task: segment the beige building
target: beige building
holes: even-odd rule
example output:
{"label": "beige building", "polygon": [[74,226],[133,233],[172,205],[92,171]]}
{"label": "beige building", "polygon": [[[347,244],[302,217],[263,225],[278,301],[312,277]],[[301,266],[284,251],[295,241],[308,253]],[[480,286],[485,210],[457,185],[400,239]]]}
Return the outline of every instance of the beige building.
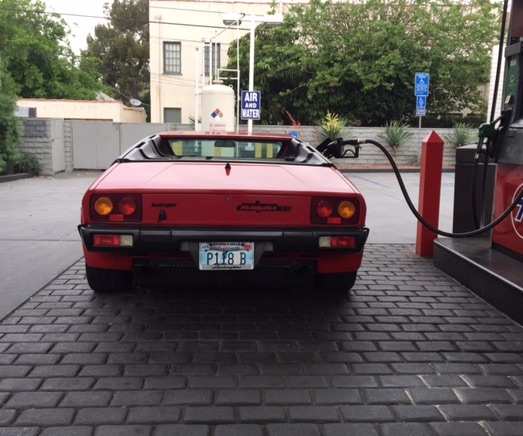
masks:
{"label": "beige building", "polygon": [[[259,18],[271,12],[272,5],[276,5],[274,12],[281,15],[293,4],[302,3],[302,0],[279,2],[268,0],[237,1],[217,0],[149,0],[150,34],[151,122],[156,123],[166,122],[181,123],[189,123],[196,118],[200,118],[202,89],[210,84],[210,70],[215,71],[214,77],[219,76],[220,68],[224,68],[228,63],[227,52],[231,43],[235,43],[236,39],[250,32],[252,16]],[[237,80],[231,80],[223,84],[233,87],[238,96]],[[239,71],[242,77],[248,77],[249,71]],[[236,21],[238,17],[243,17],[240,24]]]}
{"label": "beige building", "polygon": [[32,116],[35,111],[34,118],[52,118],[70,120],[87,120],[110,121],[117,123],[146,123],[146,113],[144,108],[132,107],[127,107],[120,101],[112,100],[108,101],[88,100],[36,99],[20,99],[17,103],[18,108],[17,112],[19,116],[24,117]]}

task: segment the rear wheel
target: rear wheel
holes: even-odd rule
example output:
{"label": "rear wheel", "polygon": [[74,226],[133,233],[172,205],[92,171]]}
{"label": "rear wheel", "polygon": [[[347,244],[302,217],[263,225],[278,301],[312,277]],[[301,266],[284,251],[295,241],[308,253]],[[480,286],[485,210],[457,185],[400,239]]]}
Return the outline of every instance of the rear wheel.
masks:
{"label": "rear wheel", "polygon": [[133,275],[131,271],[113,270],[90,267],[86,265],[86,275],[88,283],[92,290],[99,293],[107,293],[128,291],[132,288],[133,280]]}
{"label": "rear wheel", "polygon": [[315,286],[318,290],[322,292],[333,293],[343,293],[350,290],[353,286],[356,280],[357,272],[350,272],[346,273],[342,273],[316,274]]}

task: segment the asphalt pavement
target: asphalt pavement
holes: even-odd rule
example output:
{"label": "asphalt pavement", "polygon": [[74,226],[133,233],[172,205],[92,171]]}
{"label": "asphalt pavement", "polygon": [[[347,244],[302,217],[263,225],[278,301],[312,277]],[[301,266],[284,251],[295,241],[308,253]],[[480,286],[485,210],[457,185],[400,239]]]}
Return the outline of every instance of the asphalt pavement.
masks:
{"label": "asphalt pavement", "polygon": [[[405,243],[412,244],[416,243],[417,220],[408,207],[395,176],[392,172],[355,172],[351,173],[345,173],[362,193],[367,203],[367,224],[370,229],[368,243]],[[454,172],[443,172],[442,177],[441,190],[439,199],[440,207],[439,228],[448,232],[452,231],[454,193]],[[418,205],[420,175],[419,172],[403,172],[402,176],[406,188],[413,204]]]}
{"label": "asphalt pavement", "polygon": [[[503,436],[521,436],[523,425],[523,328],[434,267],[431,260],[414,255],[415,228],[391,173],[355,173],[350,176],[367,198],[371,236],[355,286],[348,295],[335,296],[308,292],[295,285],[250,287],[240,283],[226,289],[217,289],[213,283],[181,289],[143,290],[117,295],[95,295],[86,283],[77,229],[81,194],[94,179],[94,174],[77,174],[0,183],[1,218],[0,241],[1,306],[0,337],[0,436],[409,436]],[[450,228],[452,174],[444,175],[441,227]],[[405,174],[406,185],[416,199],[418,173]]]}
{"label": "asphalt pavement", "polygon": [[82,249],[77,227],[80,217],[80,204],[82,196],[85,191],[101,172],[87,172],[59,173],[54,177],[42,177],[28,178],[0,183],[0,242],[1,246],[0,253],[0,318],[2,318],[54,278],[82,257]]}

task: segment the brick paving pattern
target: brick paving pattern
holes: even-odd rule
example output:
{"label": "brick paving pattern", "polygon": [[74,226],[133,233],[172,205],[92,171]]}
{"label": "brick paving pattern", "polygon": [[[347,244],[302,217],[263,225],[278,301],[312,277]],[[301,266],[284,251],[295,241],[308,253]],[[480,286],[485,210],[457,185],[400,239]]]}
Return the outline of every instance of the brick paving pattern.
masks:
{"label": "brick paving pattern", "polygon": [[333,298],[294,289],[265,289],[149,291],[143,290],[121,295],[94,295],[86,283],[82,260],[64,272],[0,322],[0,436],[130,436],[260,436],[517,435],[523,434],[523,329],[432,266],[431,260],[416,257],[413,245],[368,245],[358,281],[349,297]]}

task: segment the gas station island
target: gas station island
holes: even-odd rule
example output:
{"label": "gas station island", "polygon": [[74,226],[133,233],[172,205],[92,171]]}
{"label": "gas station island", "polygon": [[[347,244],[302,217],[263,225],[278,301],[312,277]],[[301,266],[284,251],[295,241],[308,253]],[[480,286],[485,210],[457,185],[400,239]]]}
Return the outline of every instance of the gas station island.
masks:
{"label": "gas station island", "polygon": [[[435,242],[434,261],[435,265],[519,322],[523,323],[523,201],[522,197],[523,185],[523,0],[513,0],[510,12],[505,1],[505,12],[509,12],[509,23],[507,43],[504,49],[505,62],[504,87],[502,94],[501,118],[480,127],[480,140],[475,158],[474,176],[481,171],[485,183],[476,183],[481,177],[473,177],[468,198],[456,198],[456,204],[466,202],[472,205],[472,213],[475,218],[475,227],[482,226],[478,221],[478,215],[483,215],[479,205],[470,200],[477,195],[477,190],[484,192],[493,192],[493,204],[489,205],[488,196],[484,196],[484,207],[494,209],[493,219],[497,219],[504,214],[508,215],[488,233],[473,238],[439,239]],[[492,166],[492,162],[496,167],[495,176],[489,178],[483,169]],[[485,157],[485,163],[477,166],[480,154]],[[456,167],[456,180],[460,176]]]}

